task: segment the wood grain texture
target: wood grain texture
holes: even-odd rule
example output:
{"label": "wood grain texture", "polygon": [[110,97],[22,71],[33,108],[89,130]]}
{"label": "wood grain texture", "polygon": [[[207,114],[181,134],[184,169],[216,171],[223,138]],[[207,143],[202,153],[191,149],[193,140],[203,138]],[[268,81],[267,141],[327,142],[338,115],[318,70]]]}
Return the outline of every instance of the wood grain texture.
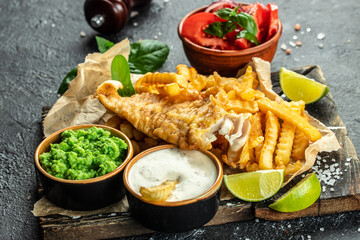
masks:
{"label": "wood grain texture", "polygon": [[[330,93],[318,102],[306,106],[306,110],[328,127],[335,127],[334,131],[341,146],[339,151],[329,153],[325,152],[320,153],[315,166],[318,166],[320,170],[324,171],[337,163],[341,173],[333,185],[329,186],[323,181],[320,183],[327,188],[322,192],[318,201],[308,208],[294,213],[280,213],[266,207],[289,189],[302,179],[302,175],[297,177],[272,198],[263,202],[251,204],[237,199],[233,199],[229,201],[222,201],[218,212],[215,216],[206,226],[217,225],[232,222],[243,221],[258,218],[275,221],[279,221],[310,216],[321,216],[325,215],[351,211],[360,210],[360,192],[359,159],[344,124],[338,115],[336,105]],[[152,232],[132,219],[130,213],[115,213],[109,214],[81,217],[76,219],[57,215],[40,218],[40,223],[43,233],[44,239],[86,239],[109,238],[138,235]],[[307,66],[293,70],[314,79],[324,84],[327,84],[319,66]],[[280,96],[282,93],[279,82],[278,72],[272,74],[273,88]],[[44,117],[49,108],[43,108]]]}

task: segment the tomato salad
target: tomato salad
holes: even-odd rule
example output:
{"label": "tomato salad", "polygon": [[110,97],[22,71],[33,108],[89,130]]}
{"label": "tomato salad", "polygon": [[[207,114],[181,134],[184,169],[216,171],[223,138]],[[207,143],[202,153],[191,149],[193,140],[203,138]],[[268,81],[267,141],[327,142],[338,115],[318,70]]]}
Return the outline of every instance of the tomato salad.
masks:
{"label": "tomato salad", "polygon": [[269,4],[266,6],[260,3],[249,4],[249,5],[235,3],[231,0],[221,0],[210,5],[202,12],[196,13],[187,18],[184,23],[181,32],[182,36],[199,45],[213,49],[228,50],[237,50],[246,49],[258,45],[267,41],[275,35],[279,29],[278,8],[276,4]]}

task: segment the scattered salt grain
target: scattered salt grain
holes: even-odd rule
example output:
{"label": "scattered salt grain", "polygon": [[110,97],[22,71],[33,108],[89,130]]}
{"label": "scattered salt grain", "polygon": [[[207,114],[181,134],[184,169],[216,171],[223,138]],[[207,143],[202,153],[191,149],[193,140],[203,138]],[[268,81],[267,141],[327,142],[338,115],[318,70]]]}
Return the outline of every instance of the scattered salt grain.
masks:
{"label": "scattered salt grain", "polygon": [[302,174],[302,178],[306,177],[305,176],[305,174]]}
{"label": "scattered salt grain", "polygon": [[283,43],[280,48],[285,51],[287,48],[286,44]]}
{"label": "scattered salt grain", "polygon": [[255,222],[259,222],[259,219],[255,219]]}
{"label": "scattered salt grain", "polygon": [[333,158],[332,157],[332,162],[336,162],[337,161]]}
{"label": "scattered salt grain", "polygon": [[359,227],[357,231],[360,232],[360,228]]}
{"label": "scattered salt grain", "polygon": [[326,192],[326,186],[322,186],[322,192]]}
{"label": "scattered salt grain", "polygon": [[291,224],[287,224],[289,225],[286,227],[291,228]]}
{"label": "scattered salt grain", "polygon": [[334,188],[330,188],[330,191],[333,192],[335,191]]}
{"label": "scattered salt grain", "polygon": [[324,228],[322,227],[318,230],[323,231],[324,231]]}
{"label": "scattered salt grain", "polygon": [[53,28],[56,26],[53,22],[51,25],[52,29]]}
{"label": "scattered salt grain", "polygon": [[347,43],[350,43],[351,42],[350,38],[348,41],[347,39]]}
{"label": "scattered salt grain", "polygon": [[321,43],[317,46],[321,49],[324,47],[323,43]]}
{"label": "scattered salt grain", "polygon": [[347,162],[346,161],[345,166],[349,166],[349,163]]}
{"label": "scattered salt grain", "polygon": [[115,214],[117,213],[112,213],[108,215],[112,217],[117,215]]}
{"label": "scattered salt grain", "polygon": [[296,45],[293,41],[289,41],[289,45],[292,47],[295,47]]}
{"label": "scattered salt grain", "polygon": [[304,31],[301,31],[301,35],[305,34],[304,33]]}
{"label": "scattered salt grain", "polygon": [[86,33],[83,31],[80,32],[80,37],[86,37]]}
{"label": "scattered salt grain", "polygon": [[154,39],[158,39],[158,36],[156,35],[155,34]]}
{"label": "scattered salt grain", "polygon": [[321,158],[318,154],[316,157],[317,160],[320,160]]}
{"label": "scattered salt grain", "polygon": [[171,0],[164,0],[165,3],[169,2]]}
{"label": "scattered salt grain", "polygon": [[138,11],[132,11],[130,15],[130,18],[132,18],[140,14],[139,13]]}
{"label": "scattered salt grain", "polygon": [[135,22],[133,24],[134,27],[138,26],[138,24],[139,23]]}
{"label": "scattered salt grain", "polygon": [[306,32],[311,32],[311,28],[306,28]]}
{"label": "scattered salt grain", "polygon": [[286,98],[286,96],[287,95],[283,94],[282,93],[281,98]]}
{"label": "scattered salt grain", "polygon": [[308,235],[307,238],[310,239],[311,239],[311,235]]}
{"label": "scattered salt grain", "polygon": [[80,216],[73,216],[72,219],[76,219],[80,218]]}
{"label": "scattered salt grain", "polygon": [[297,40],[298,38],[295,34],[293,37],[294,40]]}
{"label": "scattered salt grain", "polygon": [[325,163],[326,161],[326,159],[321,160]]}
{"label": "scattered salt grain", "polygon": [[326,35],[324,33],[320,33],[318,34],[317,35],[317,39],[321,40],[325,38]]}
{"label": "scattered salt grain", "polygon": [[158,32],[158,35],[161,36],[163,34],[160,32]]}
{"label": "scattered salt grain", "polygon": [[346,161],[350,162],[352,159],[353,158],[347,158]]}

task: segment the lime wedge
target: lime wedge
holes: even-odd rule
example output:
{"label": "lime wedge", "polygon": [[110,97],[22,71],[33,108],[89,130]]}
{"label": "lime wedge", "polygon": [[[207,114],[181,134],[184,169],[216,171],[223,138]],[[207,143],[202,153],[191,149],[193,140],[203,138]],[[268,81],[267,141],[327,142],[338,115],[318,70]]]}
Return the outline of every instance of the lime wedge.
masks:
{"label": "lime wedge", "polygon": [[310,173],[303,179],[292,188],[276,201],[268,207],[280,212],[292,212],[299,211],[308,207],[312,205],[319,197],[321,193],[321,186],[319,181],[315,173]]}
{"label": "lime wedge", "polygon": [[286,69],[282,67],[279,74],[280,84],[282,89],[286,96],[291,100],[296,101],[303,100],[307,104],[312,103],[317,101],[323,97],[327,94],[329,90],[327,86],[319,83],[302,75]]}
{"label": "lime wedge", "polygon": [[238,198],[246,201],[255,202],[261,201],[271,197],[279,190],[283,182],[284,176],[284,170],[261,170],[259,171],[251,172],[235,174],[231,175],[224,175],[224,181],[226,186],[231,193]]}

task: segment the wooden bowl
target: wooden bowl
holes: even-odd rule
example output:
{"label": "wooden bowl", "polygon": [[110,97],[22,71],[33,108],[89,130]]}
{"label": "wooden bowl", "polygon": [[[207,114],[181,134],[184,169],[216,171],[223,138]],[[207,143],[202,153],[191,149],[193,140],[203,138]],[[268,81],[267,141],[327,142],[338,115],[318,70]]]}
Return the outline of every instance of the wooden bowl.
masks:
{"label": "wooden bowl", "polygon": [[205,11],[206,6],[194,10],[186,15],[180,22],[178,26],[178,34],[183,44],[184,51],[191,65],[201,74],[211,74],[216,71],[223,76],[235,76],[237,72],[255,57],[263,58],[261,59],[271,62],[276,52],[279,39],[282,33],[282,25],[279,20],[279,29],[275,35],[269,40],[257,46],[243,50],[220,50],[207,48],[194,43],[180,35],[185,20],[190,16],[196,13]]}
{"label": "wooden bowl", "polygon": [[[125,196],[125,191],[122,180],[123,170],[132,157],[133,155],[133,148],[130,140],[123,133],[116,129],[102,125],[86,124],[88,125],[79,125],[66,128],[58,131],[52,134],[42,141],[35,151],[35,163],[38,175],[43,188],[45,196],[53,203],[63,208],[71,210],[92,210],[101,208],[116,202]],[[61,133],[67,130],[72,130],[87,129],[93,127],[93,126],[110,131],[112,135],[122,139],[128,144],[128,153],[122,164],[113,171],[102,176],[90,179],[82,180],[70,180],[57,178],[51,175],[43,169],[39,161],[39,157],[42,153],[50,151],[50,143],[56,143],[60,141]]]}
{"label": "wooden bowl", "polygon": [[214,163],[217,169],[217,176],[215,181],[209,189],[199,196],[195,198],[186,200],[171,202],[153,202],[143,199],[142,196],[133,190],[129,182],[129,174],[131,169],[137,161],[146,155],[153,152],[169,148],[174,148],[177,146],[171,145],[161,145],[142,152],[132,159],[126,167],[124,171],[123,179],[132,216],[143,225],[153,230],[165,232],[178,232],[187,231],[202,226],[211,220],[215,215],[218,209],[220,200],[220,189],[223,177],[223,171],[222,164],[216,156],[207,151],[199,150],[210,158]]}

